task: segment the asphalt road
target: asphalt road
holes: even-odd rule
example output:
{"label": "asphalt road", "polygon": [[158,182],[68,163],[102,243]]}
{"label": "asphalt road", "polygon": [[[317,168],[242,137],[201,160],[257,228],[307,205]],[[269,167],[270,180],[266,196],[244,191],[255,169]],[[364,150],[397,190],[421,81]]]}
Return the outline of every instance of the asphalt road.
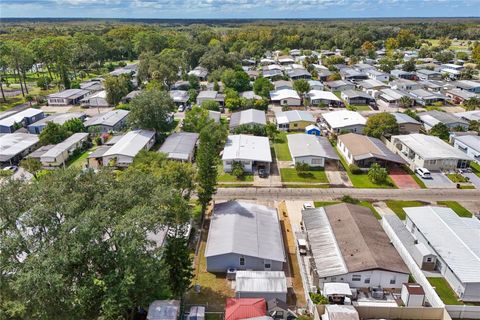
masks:
{"label": "asphalt road", "polygon": [[325,189],[319,188],[219,188],[215,196],[215,200],[245,199],[258,200],[331,200],[340,198],[345,195],[349,195],[355,198],[367,200],[386,200],[390,199],[399,200],[422,200],[430,202],[446,200],[477,202],[480,210],[480,190],[472,189],[369,189],[339,188],[329,188]]}

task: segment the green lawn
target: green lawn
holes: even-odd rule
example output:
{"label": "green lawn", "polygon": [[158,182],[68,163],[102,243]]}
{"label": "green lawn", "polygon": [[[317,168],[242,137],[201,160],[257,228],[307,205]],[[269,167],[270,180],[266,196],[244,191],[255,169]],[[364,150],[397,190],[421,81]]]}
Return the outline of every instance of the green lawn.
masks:
{"label": "green lawn", "polygon": [[430,283],[434,288],[436,292],[442,300],[446,305],[460,305],[464,304],[462,302],[458,300],[458,298],[456,294],[445,279],[440,277],[430,277],[428,278],[427,278]]}
{"label": "green lawn", "polygon": [[382,184],[376,184],[370,181],[369,177],[368,177],[367,173],[357,174],[353,174],[349,169],[349,167],[346,161],[340,153],[336,150],[340,158],[340,160],[346,171],[352,183],[355,188],[396,188],[395,184],[393,182],[390,177],[387,178],[387,182]]}
{"label": "green lawn", "polygon": [[470,166],[472,170],[476,175],[480,177],[480,165],[472,161],[471,163],[470,161]]}
{"label": "green lawn", "polygon": [[295,168],[281,168],[280,171],[282,182],[292,182],[315,183],[329,183],[327,178],[324,170],[310,170],[301,175],[298,174]]}
{"label": "green lawn", "polygon": [[385,201],[387,206],[402,220],[406,220],[406,215],[404,210],[403,209],[403,208],[410,207],[418,207],[426,205],[424,202],[418,201],[414,201],[394,200],[389,200]]}
{"label": "green lawn", "polygon": [[329,206],[327,205],[332,205],[337,204],[342,202],[339,201],[316,201],[315,200],[314,205],[316,208],[320,207]]}
{"label": "green lawn", "polygon": [[87,161],[87,159],[89,155],[96,147],[93,147],[75,156],[69,158],[66,164],[68,167],[77,168],[82,168]]}
{"label": "green lawn", "polygon": [[220,164],[218,167],[218,172],[217,181],[218,183],[227,182],[253,182],[253,175],[251,174],[245,174],[239,179],[229,173],[225,173],[223,170],[223,165]]}
{"label": "green lawn", "polygon": [[437,204],[448,207],[457,213],[458,216],[463,217],[472,217],[472,213],[468,210],[455,201],[438,201]]}
{"label": "green lawn", "polygon": [[275,139],[273,144],[276,156],[279,161],[292,161],[292,158],[288,146],[287,137],[286,139],[287,134],[285,132],[281,132],[279,133],[278,133]]}
{"label": "green lawn", "polygon": [[455,174],[447,174],[447,176],[452,182],[457,183],[464,183],[469,182],[467,178],[462,175],[458,173],[453,173]]}
{"label": "green lawn", "polygon": [[348,105],[347,108],[348,110],[355,111],[371,111],[372,109],[367,105]]}

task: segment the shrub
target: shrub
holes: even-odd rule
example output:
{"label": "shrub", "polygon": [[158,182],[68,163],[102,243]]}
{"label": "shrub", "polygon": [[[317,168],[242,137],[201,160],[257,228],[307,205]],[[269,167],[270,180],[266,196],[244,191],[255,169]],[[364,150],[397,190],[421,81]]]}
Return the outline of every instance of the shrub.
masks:
{"label": "shrub", "polygon": [[232,165],[232,175],[239,179],[244,176],[245,173],[244,168],[241,162],[234,161]]}
{"label": "shrub", "polygon": [[313,303],[316,304],[328,304],[328,298],[319,293],[312,293],[311,291],[310,295],[310,299],[311,297]]}
{"label": "shrub", "polygon": [[350,164],[349,167],[349,171],[353,174],[361,174],[362,172],[362,171],[358,166],[354,164]]}
{"label": "shrub", "polygon": [[358,204],[360,201],[359,200],[348,195],[344,195],[341,199],[342,202],[353,204]]}
{"label": "shrub", "polygon": [[386,169],[381,167],[378,163],[374,163],[371,167],[368,172],[368,176],[371,181],[372,182],[376,184],[381,184],[386,182],[388,177],[388,173]]}
{"label": "shrub", "polygon": [[301,162],[297,162],[295,165],[295,168],[298,175],[302,175],[306,173],[310,168],[310,166],[306,163]]}

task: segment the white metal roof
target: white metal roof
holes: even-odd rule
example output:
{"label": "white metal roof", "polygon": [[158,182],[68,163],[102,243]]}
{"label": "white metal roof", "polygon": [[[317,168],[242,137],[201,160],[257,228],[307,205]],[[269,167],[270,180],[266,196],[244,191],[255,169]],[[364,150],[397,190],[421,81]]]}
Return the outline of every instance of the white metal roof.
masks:
{"label": "white metal roof", "polygon": [[283,271],[236,271],[236,292],[250,292],[273,293],[287,293],[287,282],[285,274]]}
{"label": "white metal roof", "polygon": [[61,125],[68,121],[72,119],[82,118],[85,117],[85,113],[81,112],[70,112],[66,113],[61,113],[53,114],[34,123],[28,126],[36,127],[34,126],[45,125],[49,122],[52,122]]}
{"label": "white metal roof", "polygon": [[188,160],[191,154],[192,156],[198,139],[199,135],[198,133],[184,132],[175,132],[170,135],[165,141],[162,145],[159,151],[167,154],[168,158],[177,159]]}
{"label": "white metal roof", "polygon": [[136,131],[131,131],[126,134],[106,152],[105,152],[104,156],[119,155],[123,155],[133,157],[135,156],[145,147],[155,134],[155,132],[144,130],[134,130]]}
{"label": "white metal roof", "polygon": [[206,257],[214,256],[233,253],[277,261],[285,261],[284,247],[276,209],[252,203],[236,201],[230,201],[222,203],[216,204],[214,210],[211,220],[205,254]]}
{"label": "white metal roof", "polygon": [[30,134],[24,133],[12,133],[10,134],[6,134],[0,135],[0,161],[7,161],[18,154],[38,143],[39,139],[37,135]]}
{"label": "white metal roof", "polygon": [[88,90],[78,89],[68,89],[57,93],[53,93],[49,95],[48,94],[48,98],[64,98],[75,99],[89,93],[89,91]]}
{"label": "white metal roof", "polygon": [[118,110],[113,110],[106,113],[100,114],[91,118],[84,122],[85,127],[97,125],[113,126],[124,119],[129,113],[129,111],[120,109],[116,109]]}
{"label": "white metal roof", "polygon": [[361,115],[357,112],[348,110],[341,110],[337,111],[329,112],[322,114],[324,119],[329,125],[332,128],[340,128],[349,126],[360,125],[366,125],[366,119]]}
{"label": "white metal roof", "polygon": [[311,100],[325,100],[338,101],[342,101],[332,92],[328,91],[314,90],[310,90],[308,93],[309,96]]}
{"label": "white metal roof", "polygon": [[360,318],[358,313],[354,306],[350,305],[337,305],[333,304],[335,305],[327,305],[325,306],[326,310],[326,314],[328,315],[328,320],[359,320]]}
{"label": "white metal roof", "polygon": [[404,208],[406,215],[415,225],[440,257],[446,262],[448,266],[453,272],[463,283],[472,282],[480,282],[480,221],[475,218],[463,218],[458,216],[452,209],[441,207],[426,206],[420,207]]}
{"label": "white metal roof", "polygon": [[223,153],[222,160],[248,160],[266,162],[272,162],[269,141],[267,137],[256,136],[248,135],[241,135],[232,135],[228,136]]}
{"label": "white metal roof", "polygon": [[453,147],[439,138],[435,136],[425,135],[423,134],[413,133],[408,135],[402,135],[392,136],[392,141],[395,141],[397,139],[414,152],[421,157],[426,160],[443,159],[455,159],[472,160],[471,158],[461,151]]}
{"label": "white metal roof", "polygon": [[323,295],[332,295],[336,294],[343,295],[352,295],[352,293],[350,287],[348,283],[342,283],[333,282],[329,283],[324,283],[323,286]]}
{"label": "white metal roof", "polygon": [[9,127],[13,125],[15,123],[21,123],[24,119],[28,117],[32,117],[40,114],[44,112],[43,111],[39,109],[29,108],[27,109],[22,111],[14,114],[8,117],[6,117],[0,120],[0,126],[5,126]]}
{"label": "white metal roof", "polygon": [[271,91],[270,92],[270,96],[272,101],[279,101],[285,99],[295,99],[300,100],[300,97],[296,91],[292,89],[279,89],[281,90]]}
{"label": "white metal roof", "polygon": [[475,150],[480,151],[480,136],[469,135],[465,135],[463,136],[456,136],[455,139],[454,137],[455,141],[458,141],[471,148]]}
{"label": "white metal roof", "polygon": [[275,115],[277,124],[282,124],[299,121],[303,121],[315,123],[315,120],[311,113],[306,111],[298,110],[290,110],[288,111],[280,112],[276,112]]}

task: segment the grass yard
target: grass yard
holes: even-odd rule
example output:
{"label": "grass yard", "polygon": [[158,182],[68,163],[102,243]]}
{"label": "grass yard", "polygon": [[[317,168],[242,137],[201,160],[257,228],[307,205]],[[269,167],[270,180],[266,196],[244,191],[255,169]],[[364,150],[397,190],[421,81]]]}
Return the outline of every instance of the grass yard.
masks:
{"label": "grass yard", "polygon": [[436,292],[442,300],[446,305],[463,305],[463,303],[462,302],[458,300],[458,298],[456,294],[445,279],[441,277],[430,277],[428,278],[427,278],[430,283],[434,288]]}
{"label": "grass yard", "polygon": [[463,217],[472,217],[472,213],[468,210],[455,201],[438,201],[437,204],[440,205],[445,206],[451,209],[456,212],[458,216]]}
{"label": "grass yard", "polygon": [[68,166],[66,167],[78,168],[82,168],[87,161],[87,159],[90,153],[91,152],[96,149],[96,146],[95,146],[73,157],[69,158],[66,165]]}
{"label": "grass yard", "polygon": [[476,175],[480,177],[480,165],[472,161],[471,163],[470,161],[470,166],[472,170]]}
{"label": "grass yard", "polygon": [[371,111],[372,109],[367,105],[348,105],[347,108],[348,110],[355,111]]}
{"label": "grass yard", "polygon": [[426,205],[426,203],[419,201],[414,201],[394,200],[387,200],[385,202],[388,207],[402,220],[406,220],[406,214],[403,208],[410,207],[418,207]]}
{"label": "grass yard", "polygon": [[316,201],[315,200],[314,205],[316,208],[321,207],[337,204],[342,202],[338,201]]}
{"label": "grass yard", "polygon": [[295,168],[281,168],[280,171],[282,182],[292,182],[315,183],[327,183],[329,182],[327,178],[324,170],[309,170],[302,174],[298,174]]}
{"label": "grass yard", "polygon": [[453,173],[455,174],[447,174],[447,176],[452,182],[457,183],[467,183],[469,182],[467,178],[462,175],[458,173]]}
{"label": "grass yard", "polygon": [[218,183],[227,182],[253,182],[254,179],[252,174],[249,174],[245,173],[242,178],[241,176],[239,179],[238,178],[229,173],[225,173],[223,170],[223,165],[219,165],[218,168],[218,172],[217,181]]}
{"label": "grass yard", "polygon": [[287,134],[285,132],[281,132],[279,133],[278,133],[275,139],[273,144],[276,156],[279,161],[292,161],[292,158],[288,146],[287,137],[286,139]]}

